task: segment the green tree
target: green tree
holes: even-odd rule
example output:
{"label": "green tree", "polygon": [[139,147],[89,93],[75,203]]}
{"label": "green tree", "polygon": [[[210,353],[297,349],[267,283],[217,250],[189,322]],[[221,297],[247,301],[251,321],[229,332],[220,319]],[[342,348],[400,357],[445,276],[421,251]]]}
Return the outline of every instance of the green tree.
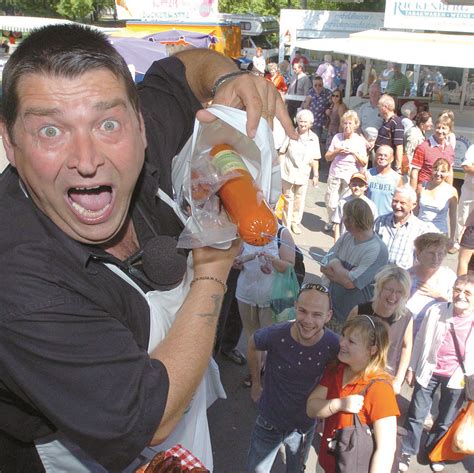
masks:
{"label": "green tree", "polygon": [[67,18],[74,20],[83,20],[89,17],[94,10],[93,5],[93,0],[60,0],[56,8],[57,12],[61,15]]}
{"label": "green tree", "polygon": [[385,0],[371,0],[358,3],[344,3],[327,0],[243,0],[239,1],[233,0],[219,0],[219,11],[229,13],[253,13],[261,15],[272,15],[279,16],[282,8],[290,9],[329,10],[352,11],[366,11],[383,12],[385,8]]}

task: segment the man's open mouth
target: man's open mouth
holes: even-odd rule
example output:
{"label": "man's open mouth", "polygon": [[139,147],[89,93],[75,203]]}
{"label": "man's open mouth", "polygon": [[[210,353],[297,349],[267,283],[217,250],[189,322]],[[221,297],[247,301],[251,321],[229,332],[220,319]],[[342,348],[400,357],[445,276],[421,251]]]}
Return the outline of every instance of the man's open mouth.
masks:
{"label": "man's open mouth", "polygon": [[113,194],[112,187],[108,185],[100,185],[93,187],[73,187],[68,190],[68,196],[71,206],[76,213],[88,220],[93,220],[98,219],[104,215],[110,207],[113,199]]}

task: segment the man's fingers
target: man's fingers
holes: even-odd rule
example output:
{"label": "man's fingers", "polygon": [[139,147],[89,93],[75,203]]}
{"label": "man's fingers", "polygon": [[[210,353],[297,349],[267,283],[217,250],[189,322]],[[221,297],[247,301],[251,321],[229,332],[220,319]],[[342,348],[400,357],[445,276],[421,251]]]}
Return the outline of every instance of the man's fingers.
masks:
{"label": "man's fingers", "polygon": [[204,109],[197,111],[196,118],[201,122],[206,123],[210,123],[216,120],[216,116]]}
{"label": "man's fingers", "polygon": [[288,113],[284,103],[280,98],[276,103],[276,110],[275,115],[282,125],[287,135],[292,139],[297,140],[298,138],[298,134],[295,129],[294,125]]}

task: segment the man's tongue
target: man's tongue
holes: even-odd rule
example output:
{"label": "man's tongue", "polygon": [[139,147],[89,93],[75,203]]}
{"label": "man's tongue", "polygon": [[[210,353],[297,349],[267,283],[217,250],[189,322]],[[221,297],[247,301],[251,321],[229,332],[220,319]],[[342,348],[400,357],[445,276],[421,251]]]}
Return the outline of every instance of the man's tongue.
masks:
{"label": "man's tongue", "polygon": [[72,201],[84,209],[94,212],[104,209],[107,205],[111,203],[112,197],[111,187],[107,186],[102,186],[95,189],[69,189],[69,196]]}

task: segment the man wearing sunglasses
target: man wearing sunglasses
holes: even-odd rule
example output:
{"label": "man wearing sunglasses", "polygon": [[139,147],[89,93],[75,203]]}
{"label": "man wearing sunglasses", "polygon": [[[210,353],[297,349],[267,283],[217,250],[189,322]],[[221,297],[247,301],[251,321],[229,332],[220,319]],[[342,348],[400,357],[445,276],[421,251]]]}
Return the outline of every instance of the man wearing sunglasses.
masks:
{"label": "man wearing sunglasses", "polygon": [[[296,319],[258,330],[249,340],[248,359],[253,381],[251,395],[253,400],[258,403],[259,414],[254,427],[247,464],[247,473],[263,473],[270,472],[280,446],[285,445],[287,472],[300,472],[306,461],[314,434],[315,422],[306,415],[307,398],[317,384],[327,363],[336,357],[338,350],[338,336],[324,326],[332,317],[332,307],[328,289],[320,284],[307,283],[303,285],[295,305]],[[265,382],[262,389],[261,370],[261,356],[263,351],[268,351],[265,366]]]}

